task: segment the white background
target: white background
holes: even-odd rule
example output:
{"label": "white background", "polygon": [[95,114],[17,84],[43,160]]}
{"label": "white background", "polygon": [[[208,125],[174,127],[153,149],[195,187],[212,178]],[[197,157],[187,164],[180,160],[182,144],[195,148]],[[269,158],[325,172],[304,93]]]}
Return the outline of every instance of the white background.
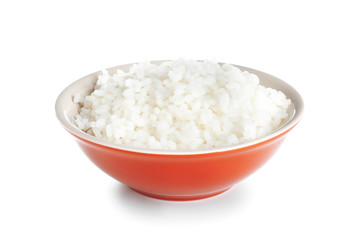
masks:
{"label": "white background", "polygon": [[[0,104],[1,108],[0,203],[0,239],[361,239],[361,145],[360,136],[361,26],[361,10],[356,1],[195,1],[44,1],[1,1],[0,6]],[[104,68],[143,60],[172,59],[179,57],[198,59],[210,59],[246,66],[270,73],[290,83],[301,93],[305,101],[305,112],[301,123],[289,134],[281,148],[263,168],[222,195],[204,200],[189,202],[170,202],[151,199],[135,193],[102,172],[91,163],[80,150],[73,139],[61,126],[55,116],[54,106],[56,98],[63,89],[78,78]]]}

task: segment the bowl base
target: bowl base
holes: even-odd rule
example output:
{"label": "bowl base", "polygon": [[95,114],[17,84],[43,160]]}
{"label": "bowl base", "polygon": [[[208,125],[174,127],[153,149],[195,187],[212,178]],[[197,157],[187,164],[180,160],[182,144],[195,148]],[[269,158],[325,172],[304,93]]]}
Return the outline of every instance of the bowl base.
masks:
{"label": "bowl base", "polygon": [[195,195],[184,196],[170,195],[161,195],[145,192],[135,189],[130,187],[130,189],[140,194],[144,195],[148,197],[154,198],[162,200],[179,201],[187,201],[198,200],[215,196],[220,194],[230,189],[231,188],[229,188],[219,191],[207,194]]}

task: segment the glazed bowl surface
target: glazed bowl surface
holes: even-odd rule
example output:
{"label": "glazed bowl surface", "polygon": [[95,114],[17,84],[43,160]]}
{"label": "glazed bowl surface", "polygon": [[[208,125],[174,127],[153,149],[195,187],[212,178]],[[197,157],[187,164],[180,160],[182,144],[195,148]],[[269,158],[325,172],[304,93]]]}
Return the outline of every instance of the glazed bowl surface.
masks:
{"label": "glazed bowl surface", "polygon": [[[235,145],[204,150],[159,150],[143,149],[121,145],[99,139],[84,132],[75,125],[75,115],[79,112],[80,105],[72,101],[75,94],[88,95],[93,91],[100,71],[86,76],[69,85],[59,96],[56,102],[56,114],[63,127],[74,136],[80,147],[93,163],[110,176],[142,194],[152,197],[169,200],[191,200],[200,199],[216,195],[225,191],[261,167],[276,151],[290,130],[300,121],[303,111],[303,100],[299,93],[291,86],[285,82],[269,74],[253,69],[231,64],[258,76],[262,85],[282,91],[292,102],[288,110],[289,116],[280,127],[267,136],[244,143]],[[127,70],[134,64],[128,64],[106,69],[113,75],[118,69]],[[164,61],[152,61],[152,63],[159,64]]]}

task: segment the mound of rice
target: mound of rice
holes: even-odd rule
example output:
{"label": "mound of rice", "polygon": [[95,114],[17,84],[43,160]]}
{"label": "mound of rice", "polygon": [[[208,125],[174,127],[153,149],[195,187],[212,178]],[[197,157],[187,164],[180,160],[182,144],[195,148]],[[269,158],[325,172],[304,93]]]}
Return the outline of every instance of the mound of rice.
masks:
{"label": "mound of rice", "polygon": [[94,92],[84,98],[77,94],[73,100],[81,105],[80,111],[76,116],[75,122],[80,129],[101,139],[124,145],[152,149],[177,150],[205,149],[242,143],[264,136],[275,130],[288,115],[287,110],[291,102],[282,92],[261,86],[257,76],[228,64],[219,65],[217,62],[185,60],[180,60],[165,62],[158,66],[149,62],[145,62],[133,65],[127,73],[119,69],[116,74],[111,76],[104,70],[98,79]]}

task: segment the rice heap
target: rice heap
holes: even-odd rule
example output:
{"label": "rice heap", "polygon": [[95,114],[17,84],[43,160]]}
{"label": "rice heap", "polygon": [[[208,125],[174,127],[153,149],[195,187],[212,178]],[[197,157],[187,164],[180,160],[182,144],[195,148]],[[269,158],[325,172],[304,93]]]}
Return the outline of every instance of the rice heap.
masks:
{"label": "rice heap", "polygon": [[258,77],[254,74],[239,69],[229,64],[219,64],[212,61],[181,60],[167,61],[158,66],[149,62],[143,62],[132,66],[128,72],[118,70],[112,77],[107,71],[103,70],[92,93],[84,98],[80,94],[74,95],[74,102],[79,103],[81,107],[75,119],[77,126],[82,130],[98,138],[124,145],[142,148],[154,149],[175,150],[205,149],[242,143],[264,136],[275,130],[288,115],[287,110],[291,102],[282,92],[260,85]]}

